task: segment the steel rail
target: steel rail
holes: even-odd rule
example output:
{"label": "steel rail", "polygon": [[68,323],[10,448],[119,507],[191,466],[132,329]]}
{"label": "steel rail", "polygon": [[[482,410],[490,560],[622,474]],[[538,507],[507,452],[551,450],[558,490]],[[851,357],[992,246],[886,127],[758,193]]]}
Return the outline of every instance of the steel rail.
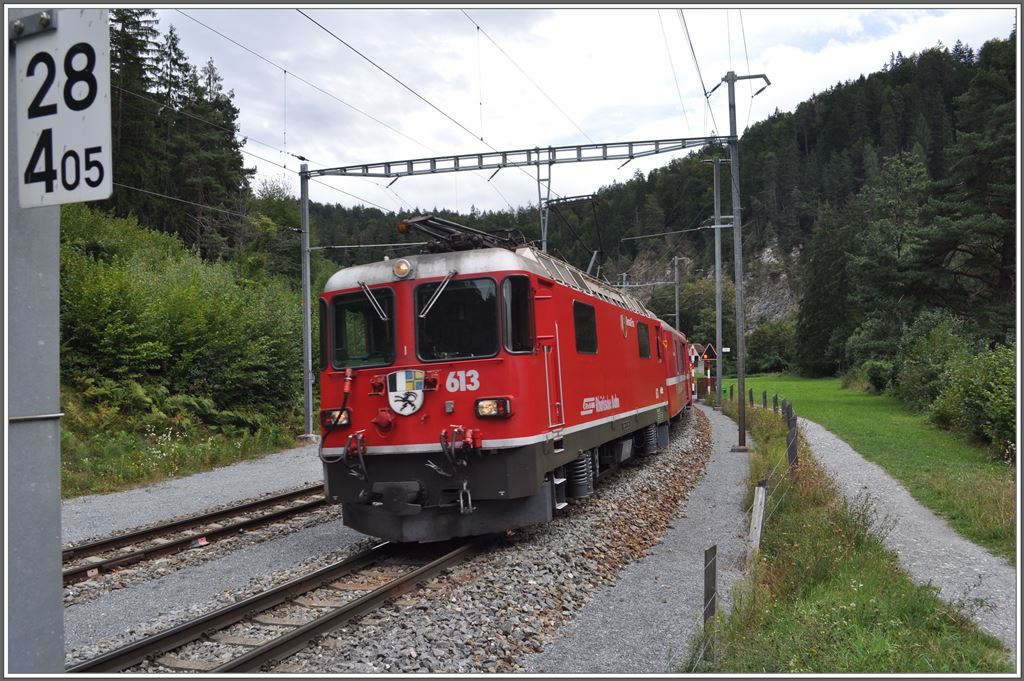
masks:
{"label": "steel rail", "polygon": [[262,515],[221,527],[199,532],[177,539],[98,562],[88,563],[65,569],[62,573],[63,585],[79,582],[96,574],[109,572],[115,568],[131,565],[149,559],[178,552],[187,548],[204,545],[204,540],[212,540],[271,522],[275,520],[315,509],[326,504],[326,499],[316,499],[308,502]]}
{"label": "steel rail", "polygon": [[62,561],[94,555],[135,543],[157,536],[167,534],[210,522],[300,498],[321,491],[323,487],[323,483],[275,495],[208,513],[195,515],[175,521],[107,538],[75,545],[63,550]]}
{"label": "steel rail", "polygon": [[276,587],[151,636],[139,640],[67,668],[66,673],[120,672],[154,655],[158,655],[198,639],[212,631],[225,628],[247,617],[277,605],[289,599],[325,585],[349,574],[391,557],[396,549],[394,544],[382,543],[356,555]]}
{"label": "steel rail", "polygon": [[403,575],[371,592],[296,629],[216,668],[210,673],[257,672],[266,667],[281,661],[306,647],[310,641],[383,604],[388,600],[408,591],[447,568],[464,561],[475,552],[476,546],[472,541],[459,546],[441,557],[421,567]]}

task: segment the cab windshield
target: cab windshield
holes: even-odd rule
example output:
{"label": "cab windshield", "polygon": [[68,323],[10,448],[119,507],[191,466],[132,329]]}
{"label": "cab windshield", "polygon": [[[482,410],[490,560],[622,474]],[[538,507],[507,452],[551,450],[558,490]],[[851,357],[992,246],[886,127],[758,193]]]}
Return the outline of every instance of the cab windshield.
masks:
{"label": "cab windshield", "polygon": [[[427,307],[442,282],[423,284],[416,289],[417,352],[421,360],[428,361],[489,357],[498,353],[498,321],[497,288],[494,280],[486,278],[450,281],[431,306]],[[424,310],[428,311],[426,316],[421,316]]]}
{"label": "cab windshield", "polygon": [[[333,315],[333,344],[331,356],[333,365],[337,368],[350,368],[389,365],[394,359],[393,301],[394,296],[390,289],[375,289],[336,296],[332,299]],[[369,295],[374,297],[386,319],[382,319],[380,314],[370,300]]]}

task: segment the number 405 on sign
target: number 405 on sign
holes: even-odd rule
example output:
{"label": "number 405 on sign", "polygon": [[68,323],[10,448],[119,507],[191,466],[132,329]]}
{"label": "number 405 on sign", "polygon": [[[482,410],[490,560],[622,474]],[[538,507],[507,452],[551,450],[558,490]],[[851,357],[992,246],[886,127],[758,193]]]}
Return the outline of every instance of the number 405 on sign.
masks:
{"label": "number 405 on sign", "polygon": [[[56,9],[56,17],[42,17],[38,14],[23,18],[24,35],[15,42],[19,203],[24,208],[109,198],[112,191],[109,36],[107,11],[94,9]],[[38,30],[38,24],[48,25],[48,30]]]}

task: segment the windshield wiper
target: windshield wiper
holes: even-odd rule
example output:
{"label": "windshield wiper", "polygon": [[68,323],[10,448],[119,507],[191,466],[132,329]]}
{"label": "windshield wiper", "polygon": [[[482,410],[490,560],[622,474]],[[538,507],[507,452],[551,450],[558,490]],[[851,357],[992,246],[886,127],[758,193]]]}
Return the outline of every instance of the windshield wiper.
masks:
{"label": "windshield wiper", "polygon": [[439,286],[432,296],[425,305],[422,312],[418,316],[422,319],[426,317],[448,284],[457,273],[455,269],[449,271],[446,277]]}
{"label": "windshield wiper", "polygon": [[357,283],[369,300],[374,309],[382,321],[388,321],[388,317],[375,297],[364,282],[359,281]]}

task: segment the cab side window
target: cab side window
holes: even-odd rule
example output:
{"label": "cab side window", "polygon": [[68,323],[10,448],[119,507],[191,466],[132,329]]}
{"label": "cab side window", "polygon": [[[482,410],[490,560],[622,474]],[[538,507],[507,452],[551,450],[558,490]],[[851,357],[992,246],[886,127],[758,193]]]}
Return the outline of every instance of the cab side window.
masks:
{"label": "cab side window", "polygon": [[530,280],[527,276],[515,275],[506,278],[502,284],[502,307],[505,348],[510,352],[532,352],[534,348],[534,334]]}
{"label": "cab side window", "polygon": [[640,358],[650,358],[650,344],[649,329],[647,324],[642,322],[637,322],[637,328],[638,346]]}
{"label": "cab side window", "polygon": [[576,350],[581,353],[597,354],[597,337],[595,307],[578,301],[574,301],[573,308]]}

